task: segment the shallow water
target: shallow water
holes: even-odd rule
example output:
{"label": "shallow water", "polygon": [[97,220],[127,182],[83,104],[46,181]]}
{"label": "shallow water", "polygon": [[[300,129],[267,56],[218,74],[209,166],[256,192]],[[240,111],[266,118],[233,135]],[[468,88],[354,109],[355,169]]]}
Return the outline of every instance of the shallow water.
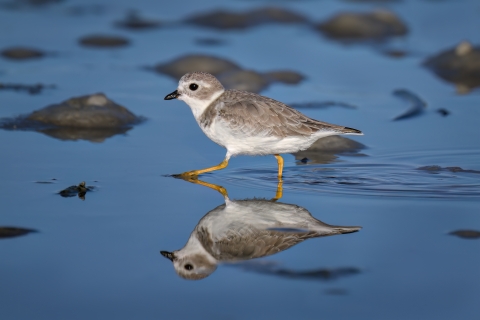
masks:
{"label": "shallow water", "polygon": [[[480,230],[480,175],[474,172],[430,171],[417,169],[425,166],[460,167],[466,170],[480,170],[480,90],[459,96],[453,87],[419,65],[425,58],[465,40],[478,41],[480,7],[476,0],[452,1],[400,1],[384,5],[404,18],[410,29],[408,36],[379,45],[363,44],[344,45],[327,39],[305,25],[266,25],[244,31],[222,32],[175,23],[187,16],[221,7],[242,10],[278,3],[270,1],[188,1],[180,6],[145,0],[136,1],[134,8],[147,18],[172,22],[158,29],[137,32],[114,28],[114,22],[124,17],[133,5],[130,1],[71,1],[38,8],[0,9],[0,27],[0,49],[21,44],[49,52],[45,58],[29,61],[0,60],[0,83],[44,84],[56,86],[37,95],[12,91],[0,91],[0,117],[15,117],[73,97],[103,91],[109,98],[148,119],[145,123],[98,143],[83,141],[62,141],[37,132],[0,130],[0,189],[0,227],[9,226],[37,230],[22,236],[0,239],[0,310],[1,319],[133,319],[183,318],[336,319],[437,319],[474,318],[480,311],[478,303],[480,296],[480,240],[449,236],[450,232],[463,229]],[[281,202],[305,208],[317,219],[332,225],[363,227],[353,234],[310,239],[277,254],[247,261],[255,265],[219,265],[217,271],[201,281],[187,281],[177,276],[171,263],[158,252],[182,249],[201,217],[225,202],[220,194],[209,188],[164,176],[219,163],[226,152],[212,142],[200,131],[187,106],[180,101],[164,101],[162,97],[176,89],[175,81],[142,68],[192,53],[205,53],[229,58],[240,65],[260,71],[290,69],[304,74],[308,79],[296,86],[274,84],[261,93],[287,103],[337,101],[358,107],[301,108],[302,112],[317,119],[361,129],[366,135],[352,138],[366,146],[361,156],[339,155],[322,164],[295,160],[293,155],[285,155],[285,175]],[[202,180],[225,187],[231,199],[274,198],[277,190],[275,157],[234,157],[226,170],[202,176]],[[277,4],[299,12],[318,22],[341,10],[367,10],[377,5],[332,1],[282,1]],[[132,40],[129,47],[114,49],[83,48],[76,42],[83,36],[96,33],[120,35]],[[408,119],[392,121],[410,105],[392,94],[397,89],[408,89],[428,104],[424,112]],[[60,191],[83,181],[94,188],[84,198],[59,196]],[[328,278],[302,276],[317,270],[358,270],[350,275]],[[198,38],[225,39],[224,46],[199,46]],[[398,59],[383,55],[383,49],[405,49],[406,57]],[[436,112],[441,107],[451,112],[447,117]]]}

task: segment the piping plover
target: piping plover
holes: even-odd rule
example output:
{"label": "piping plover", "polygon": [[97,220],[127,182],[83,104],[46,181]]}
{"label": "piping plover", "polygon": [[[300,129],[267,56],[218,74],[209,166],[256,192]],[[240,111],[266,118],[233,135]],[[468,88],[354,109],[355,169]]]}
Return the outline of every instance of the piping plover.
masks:
{"label": "piping plover", "polygon": [[171,252],[161,251],[162,255],[172,261],[177,274],[186,279],[196,280],[205,278],[215,271],[218,263],[229,263],[243,261],[271,255],[285,250],[308,239],[356,232],[362,228],[357,226],[335,226],[326,224],[312,216],[308,210],[297,205],[259,199],[230,200],[226,191],[223,187],[197,180],[196,182],[221,192],[225,198],[225,203],[208,212],[197,224],[186,244],[182,249]]}
{"label": "piping plover", "polygon": [[218,80],[211,74],[202,72],[186,73],[180,80],[177,90],[167,95],[164,100],[178,99],[182,100],[189,105],[197,122],[202,130],[211,140],[227,149],[225,159],[217,166],[181,173],[181,177],[192,177],[203,173],[225,168],[231,156],[242,155],[274,155],[278,163],[278,178],[281,179],[283,168],[283,159],[279,154],[284,153],[294,153],[306,149],[313,143],[320,138],[328,136],[344,134],[355,135],[363,135],[361,131],[351,128],[327,123],[315,120],[304,115],[298,111],[278,101],[256,94],[244,91],[234,90],[226,90]]}

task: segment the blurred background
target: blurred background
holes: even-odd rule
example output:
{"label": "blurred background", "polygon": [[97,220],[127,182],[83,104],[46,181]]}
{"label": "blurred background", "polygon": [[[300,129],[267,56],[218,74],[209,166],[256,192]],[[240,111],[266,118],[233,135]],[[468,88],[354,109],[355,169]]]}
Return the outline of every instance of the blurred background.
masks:
{"label": "blurred background", "polygon": [[[480,311],[478,303],[480,296],[480,142],[480,2],[476,0],[248,0],[160,1],[0,0],[0,253],[0,319],[180,319],[196,317],[202,319],[314,319],[435,319],[474,318]],[[362,130],[366,135],[353,138],[334,137],[318,140],[310,149],[285,157],[282,209],[296,218],[301,212],[329,225],[362,227],[358,232],[325,237],[322,232],[304,238],[305,230],[261,229],[259,222],[253,232],[265,236],[263,245],[245,238],[240,242],[261,250],[273,236],[283,239],[297,234],[302,239],[294,246],[273,246],[275,254],[226,257],[221,248],[201,244],[213,267],[197,281],[183,279],[159,250],[180,250],[191,239],[197,239],[204,215],[229,222],[213,210],[225,202],[221,195],[208,187],[172,178],[168,175],[218,164],[226,151],[209,140],[198,127],[187,105],[180,101],[163,101],[164,96],[176,89],[180,76],[193,70],[213,73],[226,87],[253,91],[288,104],[313,118]],[[226,169],[200,177],[204,181],[225,187],[231,200],[272,199],[277,190],[275,157],[234,157]],[[263,222],[281,209],[253,201],[243,214]],[[227,236],[247,228],[247,219],[234,217],[235,225],[222,230],[208,227],[211,235]]]}

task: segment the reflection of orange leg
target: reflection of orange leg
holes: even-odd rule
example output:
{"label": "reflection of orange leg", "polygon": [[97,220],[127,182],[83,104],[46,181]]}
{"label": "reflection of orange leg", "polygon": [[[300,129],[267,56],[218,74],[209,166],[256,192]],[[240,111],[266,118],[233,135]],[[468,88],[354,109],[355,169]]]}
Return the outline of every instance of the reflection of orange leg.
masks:
{"label": "reflection of orange leg", "polygon": [[283,193],[283,183],[280,179],[277,186],[276,196],[275,194],[275,196],[272,200],[272,201],[276,201],[280,199],[281,197],[282,199]]}
{"label": "reflection of orange leg", "polygon": [[199,180],[195,177],[190,177],[178,176],[183,179],[185,179],[184,180],[192,183],[197,184],[204,186],[205,186],[221,193],[224,198],[228,198],[228,194],[226,189],[224,187]]}
{"label": "reflection of orange leg", "polygon": [[200,174],[213,171],[218,170],[224,169],[228,164],[228,159],[226,158],[218,165],[203,169],[185,172],[179,175],[180,177],[185,178],[197,176]]}
{"label": "reflection of orange leg", "polygon": [[276,154],[274,155],[277,160],[278,164],[278,178],[281,182],[282,177],[284,162],[283,158],[278,154]]}

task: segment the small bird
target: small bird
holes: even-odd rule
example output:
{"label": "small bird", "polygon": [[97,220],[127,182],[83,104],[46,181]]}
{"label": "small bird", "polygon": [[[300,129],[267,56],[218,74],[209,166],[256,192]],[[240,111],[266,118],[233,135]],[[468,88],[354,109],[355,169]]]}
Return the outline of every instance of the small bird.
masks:
{"label": "small bird", "polygon": [[[178,275],[185,279],[198,280],[206,277],[216,270],[218,263],[226,263],[239,262],[275,254],[288,249],[308,239],[356,232],[362,228],[358,226],[336,226],[326,224],[312,216],[308,210],[297,205],[259,199],[230,200],[225,191],[224,195],[225,203],[208,212],[199,222],[191,234],[186,244],[182,249],[171,252],[161,251],[162,255],[171,260]],[[224,188],[208,183],[204,184],[215,190]]]}
{"label": "small bird", "polygon": [[296,110],[278,101],[253,93],[237,90],[226,90],[223,86],[213,75],[203,72],[186,73],[180,80],[177,90],[167,95],[164,100],[178,99],[182,100],[189,105],[197,122],[204,133],[214,142],[227,149],[225,159],[218,165],[203,169],[185,172],[179,175],[184,178],[194,177],[204,173],[225,168],[231,156],[242,155],[275,155],[278,165],[278,179],[281,180],[283,171],[283,159],[279,154],[284,153],[294,153],[306,149],[317,140],[324,137],[343,134],[354,135],[364,135],[361,131],[351,128],[322,122],[308,117]]}

